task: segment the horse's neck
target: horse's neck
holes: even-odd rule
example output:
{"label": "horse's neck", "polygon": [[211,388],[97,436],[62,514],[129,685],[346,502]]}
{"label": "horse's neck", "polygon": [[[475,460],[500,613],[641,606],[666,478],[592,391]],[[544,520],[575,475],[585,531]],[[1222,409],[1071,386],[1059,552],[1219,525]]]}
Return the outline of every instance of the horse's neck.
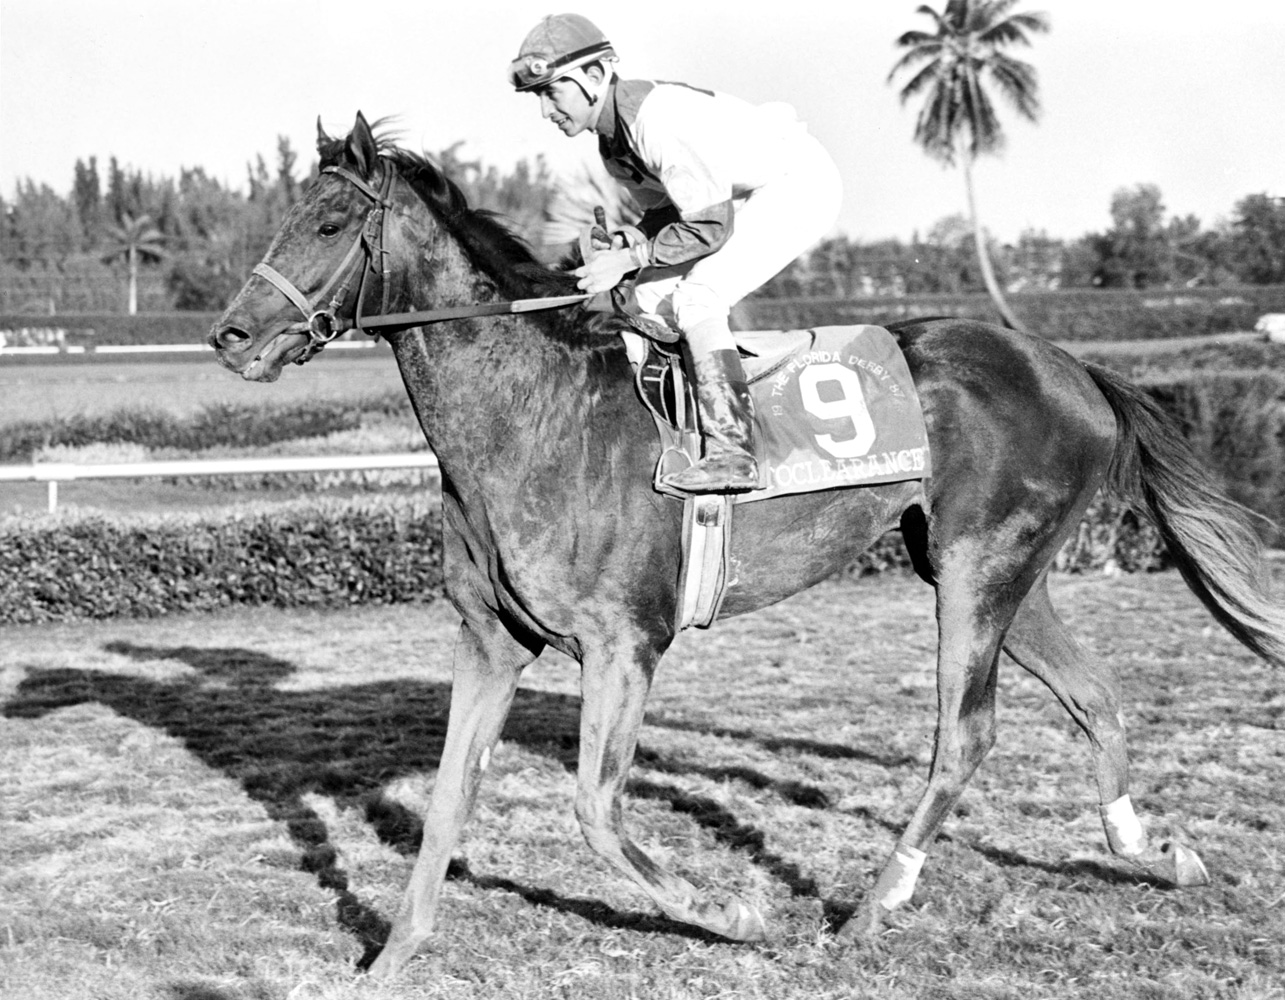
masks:
{"label": "horse's neck", "polygon": [[[628,380],[605,377],[586,351],[551,338],[539,319],[521,315],[468,319],[439,324],[392,336],[394,352],[417,416],[445,476],[474,491],[505,484],[510,487],[531,469],[573,465],[582,454],[592,407],[603,391],[629,392]],[[430,260],[421,254],[423,271],[409,274],[401,308],[424,308],[415,302],[430,300],[432,306],[465,304],[501,297],[495,283],[477,273],[458,246],[439,235]],[[610,428],[597,427],[596,433],[613,433]]]}

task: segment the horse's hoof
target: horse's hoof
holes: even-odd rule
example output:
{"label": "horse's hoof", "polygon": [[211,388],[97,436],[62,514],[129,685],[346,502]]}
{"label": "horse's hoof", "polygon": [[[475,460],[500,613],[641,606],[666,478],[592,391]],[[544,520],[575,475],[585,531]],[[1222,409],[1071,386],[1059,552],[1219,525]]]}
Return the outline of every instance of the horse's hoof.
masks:
{"label": "horse's hoof", "polygon": [[1166,843],[1158,848],[1151,847],[1139,854],[1125,857],[1136,869],[1150,877],[1179,888],[1206,885],[1210,882],[1208,872],[1198,855],[1191,849],[1175,843]]}
{"label": "horse's hoof", "polygon": [[746,942],[764,941],[767,937],[766,922],[756,908],[733,898],[724,905],[723,912],[726,929],[718,932],[723,936],[733,941]]}
{"label": "horse's hoof", "polygon": [[1165,874],[1174,885],[1180,887],[1188,887],[1206,885],[1210,883],[1208,872],[1200,858],[1195,852],[1179,844],[1164,844],[1161,848],[1162,855],[1166,860],[1166,866],[1169,870]]}
{"label": "horse's hoof", "polygon": [[867,903],[861,906],[837,931],[836,937],[841,943],[850,944],[867,943],[875,938],[883,928],[884,918],[888,911],[880,905]]}
{"label": "horse's hoof", "polygon": [[414,955],[417,949],[415,945],[395,945],[391,940],[379,953],[367,970],[367,974],[371,979],[386,982],[394,978]]}

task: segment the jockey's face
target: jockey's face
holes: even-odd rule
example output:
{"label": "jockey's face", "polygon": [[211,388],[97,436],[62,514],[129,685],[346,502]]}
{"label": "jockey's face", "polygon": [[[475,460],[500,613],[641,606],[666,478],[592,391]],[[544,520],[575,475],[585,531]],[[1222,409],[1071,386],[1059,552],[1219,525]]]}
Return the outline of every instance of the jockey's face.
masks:
{"label": "jockey's face", "polygon": [[[601,110],[601,101],[591,103],[584,86],[576,79],[564,77],[553,81],[535,91],[539,98],[542,117],[549,119],[569,138],[595,126]],[[600,66],[594,65],[586,71],[586,81],[591,88],[599,86],[603,78]]]}

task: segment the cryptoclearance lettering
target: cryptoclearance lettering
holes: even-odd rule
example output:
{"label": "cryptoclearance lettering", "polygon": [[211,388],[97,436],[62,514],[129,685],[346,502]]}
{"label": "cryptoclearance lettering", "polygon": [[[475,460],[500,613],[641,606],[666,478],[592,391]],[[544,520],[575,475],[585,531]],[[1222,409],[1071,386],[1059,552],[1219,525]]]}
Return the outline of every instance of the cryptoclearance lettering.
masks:
{"label": "cryptoclearance lettering", "polygon": [[768,488],[811,487],[829,485],[835,486],[893,476],[921,472],[926,468],[926,448],[919,447],[893,452],[885,452],[859,458],[827,460],[821,459],[768,466]]}

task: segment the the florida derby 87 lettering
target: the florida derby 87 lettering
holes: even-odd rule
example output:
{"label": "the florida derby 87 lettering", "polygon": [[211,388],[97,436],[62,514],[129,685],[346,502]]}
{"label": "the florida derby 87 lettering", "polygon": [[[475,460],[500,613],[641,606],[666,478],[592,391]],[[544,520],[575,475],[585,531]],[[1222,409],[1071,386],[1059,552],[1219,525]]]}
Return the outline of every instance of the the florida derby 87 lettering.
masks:
{"label": "the florida derby 87 lettering", "polygon": [[766,475],[766,487],[737,497],[738,502],[748,502],[784,494],[923,478],[931,474],[929,447],[918,396],[896,341],[884,328],[874,326],[816,327],[811,345],[795,352],[753,383],[760,447],[760,463]]}

